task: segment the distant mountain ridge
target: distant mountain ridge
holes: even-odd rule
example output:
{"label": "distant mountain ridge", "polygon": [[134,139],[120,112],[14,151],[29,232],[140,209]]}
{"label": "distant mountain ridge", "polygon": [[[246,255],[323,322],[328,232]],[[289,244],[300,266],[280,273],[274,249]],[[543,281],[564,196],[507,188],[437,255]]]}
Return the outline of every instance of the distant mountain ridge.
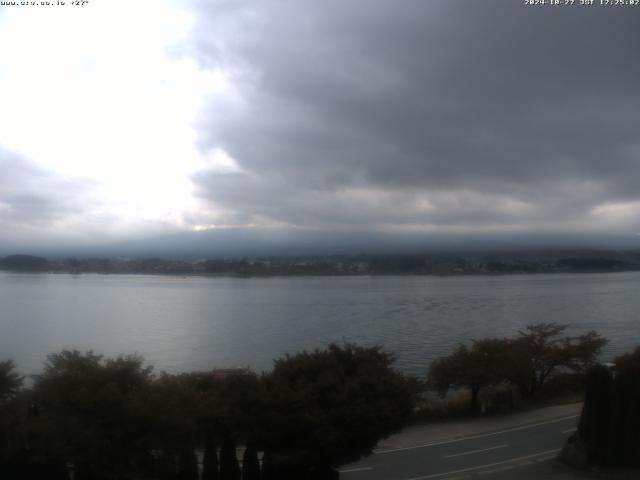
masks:
{"label": "distant mountain ridge", "polygon": [[90,244],[37,243],[37,238],[21,244],[0,243],[0,256],[13,254],[17,252],[50,258],[87,257],[167,258],[183,260],[195,260],[204,258],[286,256],[369,255],[406,255],[430,253],[455,255],[482,252],[488,253],[536,251],[561,251],[590,250],[607,252],[640,249],[640,235],[557,235],[538,233],[504,235],[472,234],[449,235],[432,233],[385,232],[362,229],[329,232],[321,230],[282,228],[259,229],[253,228],[230,228],[195,232],[191,231],[129,239],[113,240],[107,243],[100,243],[98,239]]}

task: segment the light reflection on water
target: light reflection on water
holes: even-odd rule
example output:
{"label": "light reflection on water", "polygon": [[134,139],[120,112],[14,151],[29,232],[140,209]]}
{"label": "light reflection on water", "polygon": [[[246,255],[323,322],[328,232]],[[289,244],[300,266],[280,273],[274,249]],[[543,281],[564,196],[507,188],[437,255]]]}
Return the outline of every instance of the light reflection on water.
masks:
{"label": "light reflection on water", "polygon": [[23,373],[39,372],[46,355],[64,348],[89,349],[109,355],[138,352],[159,370],[178,371],[226,366],[249,366],[258,370],[270,369],[272,359],[289,352],[324,346],[331,341],[351,341],[367,345],[380,344],[397,355],[397,367],[422,376],[433,358],[448,353],[456,343],[487,336],[513,336],[528,323],[543,322],[569,323],[573,334],[595,329],[610,340],[603,356],[606,361],[640,343],[639,298],[640,272],[611,274],[426,277],[288,277],[250,279],[124,275],[39,275],[0,273],[0,359],[13,357]]}

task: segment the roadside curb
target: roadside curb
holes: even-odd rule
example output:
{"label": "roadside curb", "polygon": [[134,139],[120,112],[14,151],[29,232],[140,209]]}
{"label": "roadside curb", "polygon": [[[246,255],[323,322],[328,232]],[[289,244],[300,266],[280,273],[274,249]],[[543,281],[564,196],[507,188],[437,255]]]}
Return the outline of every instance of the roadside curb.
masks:
{"label": "roadside curb", "polygon": [[429,424],[411,426],[381,441],[374,450],[374,454],[382,454],[399,450],[416,448],[464,439],[472,437],[488,436],[500,431],[509,430],[532,425],[580,415],[582,408],[582,402],[549,407],[523,412],[518,412],[511,414],[467,420],[459,420]]}

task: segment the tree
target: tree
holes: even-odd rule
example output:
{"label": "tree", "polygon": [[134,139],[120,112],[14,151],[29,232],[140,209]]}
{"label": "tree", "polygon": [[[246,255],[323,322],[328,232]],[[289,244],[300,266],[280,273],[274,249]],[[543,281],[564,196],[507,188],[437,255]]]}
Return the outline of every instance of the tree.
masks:
{"label": "tree", "polygon": [[265,468],[269,475],[279,479],[298,478],[311,472],[329,472],[340,465],[354,461],[370,453],[379,440],[400,429],[411,416],[417,391],[417,383],[392,369],[393,356],[377,347],[368,348],[347,344],[340,346],[332,343],[326,350],[317,350],[277,359],[272,372],[264,377],[269,404],[265,412],[265,430],[261,441],[265,451]]}
{"label": "tree", "polygon": [[615,366],[618,371],[633,371],[640,372],[640,347],[636,347],[636,349],[632,352],[621,355],[615,358],[614,362]]}
{"label": "tree", "polygon": [[585,374],[588,368],[593,365],[606,341],[594,331],[574,337],[562,335],[568,326],[551,323],[530,324],[513,339],[487,338],[480,340],[473,340],[470,347],[461,344],[449,355],[435,360],[430,367],[428,383],[444,395],[452,384],[468,388],[471,394],[470,407],[471,413],[475,415],[480,412],[479,397],[480,390],[484,387],[508,382],[518,387],[522,395],[527,397],[535,395],[551,377],[559,373],[572,373]]}
{"label": "tree", "polygon": [[587,389],[583,409],[578,428],[578,438],[571,439],[572,443],[569,447],[583,452],[591,462],[601,465],[633,467],[640,467],[640,347],[632,353],[625,354],[615,359],[613,371],[609,368],[601,365],[595,365],[589,370],[587,378]]}
{"label": "tree", "polygon": [[6,478],[10,480],[21,478],[25,472],[21,471],[25,465],[19,465],[21,458],[24,459],[26,453],[24,449],[25,420],[24,415],[24,398],[17,398],[21,389],[23,380],[15,371],[15,366],[12,360],[0,361],[0,478]]}
{"label": "tree", "polygon": [[513,383],[518,386],[523,396],[533,396],[542,388],[547,380],[560,371],[584,374],[595,362],[602,348],[608,342],[594,331],[581,335],[572,337],[563,335],[568,326],[554,323],[540,323],[526,326],[526,330],[519,332],[520,336],[512,340],[511,347],[511,370],[508,376]]}
{"label": "tree", "polygon": [[199,480],[198,471],[198,461],[194,450],[186,445],[181,450],[178,459],[178,480]]}
{"label": "tree", "polygon": [[205,436],[205,444],[203,460],[202,480],[219,480],[218,461],[215,442],[212,434],[208,433]]}
{"label": "tree", "polygon": [[49,262],[45,258],[29,255],[12,255],[4,258],[5,259],[0,259],[0,268],[17,271],[42,271],[47,269],[50,267]]}
{"label": "tree", "polygon": [[202,382],[198,390],[202,395],[202,422],[211,424],[224,442],[226,436],[232,432],[234,440],[245,444],[256,443],[258,434],[262,430],[261,425],[263,414],[266,407],[266,393],[263,384],[255,373],[247,370],[238,370],[212,374],[213,379],[206,388]]}
{"label": "tree", "polygon": [[462,386],[468,388],[471,394],[470,405],[470,411],[472,415],[480,414],[479,395],[481,388],[504,381],[509,360],[510,349],[508,340],[502,339],[473,340],[470,348],[461,344],[448,356],[439,358],[432,363],[428,377],[428,383],[439,391],[443,396],[452,385]]}
{"label": "tree", "polygon": [[246,447],[243,457],[242,474],[242,480],[260,480],[260,466],[255,445],[249,443]]}
{"label": "tree", "polygon": [[227,432],[223,438],[222,446],[220,454],[220,480],[240,480],[241,473],[236,454],[236,445],[230,433]]}
{"label": "tree", "polygon": [[172,452],[166,450],[162,450],[157,461],[156,474],[159,480],[177,480],[177,468],[176,459]]}
{"label": "tree", "polygon": [[34,402],[40,412],[38,442],[44,450],[54,452],[74,464],[75,478],[80,480],[112,478],[116,475],[134,477],[150,464],[150,440],[148,434],[151,419],[146,399],[151,379],[151,368],[143,366],[143,359],[135,355],[113,359],[105,359],[91,352],[65,351],[49,356],[43,374],[37,378],[34,387]]}
{"label": "tree", "polygon": [[0,406],[6,401],[15,396],[19,391],[22,386],[23,381],[23,377],[19,376],[15,369],[15,365],[12,360],[7,360],[0,363]]}
{"label": "tree", "polygon": [[606,457],[606,448],[609,441],[609,434],[611,418],[611,401],[612,375],[607,367],[600,365],[595,365],[589,371],[587,377],[587,385],[582,412],[578,427],[579,434],[586,444],[590,446],[588,454],[589,458],[597,463],[603,463]]}
{"label": "tree", "polygon": [[200,404],[199,393],[193,390],[190,374],[171,375],[163,372],[159,377],[155,378],[149,387],[146,404],[146,411],[148,415],[148,431],[152,448],[178,456],[184,447],[192,448],[198,443]]}
{"label": "tree", "polygon": [[610,464],[632,467],[640,467],[640,369],[622,368],[617,371],[614,378],[611,399],[612,407],[611,411],[610,430],[607,459]]}

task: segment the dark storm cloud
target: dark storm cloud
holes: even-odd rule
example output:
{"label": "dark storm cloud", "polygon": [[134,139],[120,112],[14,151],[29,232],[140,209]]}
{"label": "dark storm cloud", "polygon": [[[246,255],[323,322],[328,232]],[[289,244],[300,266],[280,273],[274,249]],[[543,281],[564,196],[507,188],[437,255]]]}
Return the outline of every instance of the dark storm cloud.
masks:
{"label": "dark storm cloud", "polygon": [[[572,222],[602,229],[594,209],[613,203],[629,204],[633,224],[639,218],[632,204],[640,200],[637,184],[640,177],[640,82],[640,10],[636,8],[572,7],[530,7],[514,1],[367,1],[285,2],[274,0],[198,7],[200,22],[196,33],[200,58],[206,66],[219,65],[231,72],[245,103],[238,108],[212,103],[200,122],[201,148],[222,147],[238,161],[243,173],[200,172],[194,178],[198,194],[242,221],[269,220],[297,225],[410,224],[473,226],[496,224],[562,229]],[[238,28],[220,33],[222,23]]]}
{"label": "dark storm cloud", "polygon": [[13,228],[47,227],[57,221],[72,215],[80,213],[86,208],[86,195],[89,185],[83,182],[67,179],[58,175],[35,166],[18,156],[12,153],[0,148],[0,170],[2,174],[0,178],[0,223],[3,227],[5,233]]}

